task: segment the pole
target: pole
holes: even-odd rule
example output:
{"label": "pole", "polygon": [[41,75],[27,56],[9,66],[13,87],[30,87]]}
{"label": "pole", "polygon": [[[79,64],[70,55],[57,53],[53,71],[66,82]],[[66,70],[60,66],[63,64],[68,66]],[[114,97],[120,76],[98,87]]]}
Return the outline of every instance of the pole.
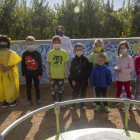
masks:
{"label": "pole", "polygon": [[59,120],[60,108],[60,103],[59,102],[55,102],[54,105],[55,105],[54,110],[55,115],[56,113],[56,124],[57,130],[57,134],[60,134],[60,124]]}

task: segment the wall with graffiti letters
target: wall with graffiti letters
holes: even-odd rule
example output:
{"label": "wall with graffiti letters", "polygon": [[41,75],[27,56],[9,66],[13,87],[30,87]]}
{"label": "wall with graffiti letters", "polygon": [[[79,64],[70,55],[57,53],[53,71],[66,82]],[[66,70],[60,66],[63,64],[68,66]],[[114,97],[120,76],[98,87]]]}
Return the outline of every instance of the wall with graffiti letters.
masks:
{"label": "wall with graffiti letters", "polygon": [[[105,52],[106,52],[110,60],[109,65],[109,69],[110,69],[112,73],[112,77],[114,81],[116,78],[116,74],[114,70],[115,64],[116,66],[117,51],[120,41],[127,40],[130,47],[129,54],[133,57],[133,61],[137,55],[138,57],[138,50],[140,42],[140,38],[125,38],[121,39],[107,38],[108,39],[103,39],[104,43]],[[40,52],[42,56],[43,72],[43,76],[41,80],[41,83],[48,83],[46,72],[46,58],[48,53],[53,47],[51,43],[51,40],[37,40],[36,43],[35,49]],[[82,43],[84,47],[84,54],[82,54],[88,58],[89,58],[90,53],[92,52],[93,48],[94,40],[96,39],[71,39],[73,48],[75,44],[78,43]],[[12,41],[11,50],[12,50],[16,52],[22,57],[23,52],[27,50],[25,43],[25,41]],[[19,71],[20,83],[24,83],[23,79],[22,81],[21,67],[21,63],[19,63],[18,66]],[[136,78],[136,74],[134,70],[131,74],[131,78],[134,79]],[[71,62],[71,57],[70,60]],[[70,58],[70,55],[69,56]]]}

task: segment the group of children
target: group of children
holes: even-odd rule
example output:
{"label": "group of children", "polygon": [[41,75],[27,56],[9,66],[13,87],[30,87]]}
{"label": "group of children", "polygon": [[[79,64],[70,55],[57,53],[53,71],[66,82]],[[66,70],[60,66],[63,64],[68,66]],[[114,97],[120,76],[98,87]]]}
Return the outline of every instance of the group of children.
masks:
{"label": "group of children", "polygon": [[[111,72],[108,67],[109,58],[108,57],[104,50],[103,43],[102,39],[96,39],[93,47],[93,51],[90,55],[89,60],[83,55],[84,50],[82,44],[80,43],[75,44],[74,48],[75,56],[70,64],[68,55],[67,51],[61,49],[62,40],[61,40],[61,36],[57,35],[52,38],[53,49],[48,53],[47,58],[47,62],[46,66],[48,79],[51,83],[53,103],[57,101],[57,91],[58,93],[58,99],[60,103],[63,97],[64,89],[64,80],[68,80],[73,89],[73,95],[72,99],[76,99],[80,93],[80,98],[85,98],[88,84],[89,82],[94,92],[94,97],[101,98],[101,97],[105,98],[107,95],[107,90],[111,88],[112,83],[112,79]],[[18,70],[16,64],[21,61],[21,58],[14,52],[10,50],[10,42],[8,37],[4,35],[0,37],[0,45],[2,49],[0,52],[0,102],[4,101],[3,108],[7,107],[9,102],[11,107],[17,104],[16,98],[17,99],[19,95],[19,83]],[[32,104],[31,93],[32,81],[33,79],[36,91],[36,99],[38,104],[41,105],[42,103],[40,100],[40,89],[39,82],[42,76],[42,63],[41,54],[35,50],[35,39],[31,36],[27,36],[26,41],[27,51],[23,52],[21,65],[22,75],[23,80],[26,81],[28,102],[27,104],[28,108]],[[130,84],[130,74],[134,69],[132,57],[128,53],[129,47],[126,41],[122,41],[119,45],[118,50],[118,56],[115,68],[114,68],[117,74],[117,89],[116,98],[120,98],[123,84],[127,94],[127,98],[131,99]],[[136,81],[136,89],[135,98],[137,101],[139,96],[140,90],[140,55],[135,60],[135,68],[137,76]],[[104,108],[106,112],[110,112],[107,102],[103,102]],[[100,109],[100,102],[95,102],[96,106],[94,110],[97,111]],[[82,102],[81,105],[82,109],[86,109],[86,105]],[[115,102],[111,105],[115,106],[119,105],[119,103]],[[70,109],[74,109],[75,104],[71,104]],[[137,111],[137,105],[134,105],[133,109]]]}

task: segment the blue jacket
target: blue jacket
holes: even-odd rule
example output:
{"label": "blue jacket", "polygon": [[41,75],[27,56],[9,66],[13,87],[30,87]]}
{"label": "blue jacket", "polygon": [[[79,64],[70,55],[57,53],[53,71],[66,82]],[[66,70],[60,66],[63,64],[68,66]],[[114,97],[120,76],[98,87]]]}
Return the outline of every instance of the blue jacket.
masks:
{"label": "blue jacket", "polygon": [[104,64],[105,65],[101,66],[97,64],[92,70],[91,74],[90,75],[90,83],[91,87],[95,87],[93,86],[98,87],[105,87],[113,85],[112,84],[112,77],[111,72],[108,67]]}

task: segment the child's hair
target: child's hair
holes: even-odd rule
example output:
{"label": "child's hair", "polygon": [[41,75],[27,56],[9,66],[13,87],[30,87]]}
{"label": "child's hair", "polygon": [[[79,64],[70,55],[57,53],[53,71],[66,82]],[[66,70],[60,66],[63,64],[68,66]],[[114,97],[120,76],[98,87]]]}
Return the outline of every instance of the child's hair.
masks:
{"label": "child's hair", "polygon": [[83,49],[83,44],[81,43],[76,43],[74,47],[74,51],[76,47],[82,47]]}
{"label": "child's hair", "polygon": [[6,35],[1,35],[0,38],[0,42],[5,41],[3,42],[7,42],[8,46],[7,48],[10,48],[10,43],[11,45],[9,37]]}
{"label": "child's hair", "polygon": [[102,58],[106,59],[105,55],[103,53],[99,53],[97,56],[97,60],[98,58]]}
{"label": "child's hair", "polygon": [[139,46],[138,54],[140,55],[140,48]]}
{"label": "child's hair", "polygon": [[35,38],[32,36],[28,36],[26,39],[26,41],[31,41],[35,42]]}
{"label": "child's hair", "polygon": [[125,45],[128,50],[129,50],[129,48],[128,44],[126,40],[122,41],[121,41],[118,48],[118,56],[120,56],[120,47],[123,45]]}
{"label": "child's hair", "polygon": [[[1,47],[0,45],[0,49],[1,51]],[[2,36],[1,34],[0,37]]]}
{"label": "child's hair", "polygon": [[[101,39],[97,39],[94,41],[93,50],[94,52],[95,50],[95,44],[99,42],[100,43],[101,43],[103,47],[103,40]],[[105,52],[104,49],[104,47],[101,51],[101,52]]]}
{"label": "child's hair", "polygon": [[61,28],[64,32],[64,27],[60,25],[58,27],[57,25],[56,31],[56,35],[58,35],[58,28]]}
{"label": "child's hair", "polygon": [[61,43],[61,37],[57,35],[52,38],[52,43],[57,40],[58,41]]}

